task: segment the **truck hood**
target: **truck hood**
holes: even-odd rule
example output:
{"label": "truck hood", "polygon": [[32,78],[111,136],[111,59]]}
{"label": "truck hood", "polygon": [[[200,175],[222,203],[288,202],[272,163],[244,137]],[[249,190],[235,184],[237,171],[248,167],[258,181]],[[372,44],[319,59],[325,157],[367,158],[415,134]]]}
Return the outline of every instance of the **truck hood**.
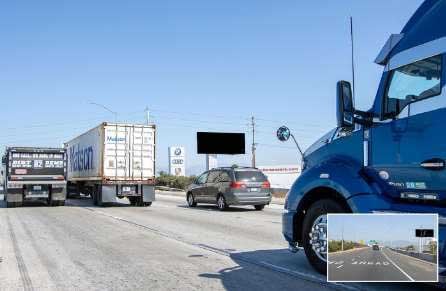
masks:
{"label": "truck hood", "polygon": [[330,142],[337,129],[336,127],[325,134],[312,144],[309,148],[305,150],[304,154],[305,158],[306,158],[312,154],[314,152],[323,146]]}

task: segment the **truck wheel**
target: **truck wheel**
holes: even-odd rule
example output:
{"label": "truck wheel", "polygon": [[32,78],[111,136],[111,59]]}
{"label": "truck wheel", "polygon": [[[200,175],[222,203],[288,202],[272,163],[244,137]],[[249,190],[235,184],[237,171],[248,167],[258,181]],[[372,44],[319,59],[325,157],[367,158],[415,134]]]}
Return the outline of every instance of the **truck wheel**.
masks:
{"label": "truck wheel", "polygon": [[95,186],[95,189],[92,193],[93,204],[96,206],[98,205],[98,194]]}
{"label": "truck wheel", "polygon": [[188,193],[187,196],[187,202],[189,207],[195,207],[197,206],[197,202],[196,202],[192,193]]}
{"label": "truck wheel", "polygon": [[138,204],[138,197],[128,197],[128,199],[130,203],[130,205],[135,206],[139,205]]}
{"label": "truck wheel", "polygon": [[143,205],[149,207],[152,205],[152,202],[144,202]]}
{"label": "truck wheel", "polygon": [[220,211],[224,211],[227,210],[228,206],[228,204],[226,202],[225,198],[221,193],[219,196],[218,194],[217,201],[217,206]]}
{"label": "truck wheel", "polygon": [[264,209],[265,205],[254,205],[255,210],[260,211]]}
{"label": "truck wheel", "polygon": [[329,199],[324,199],[314,203],[308,210],[303,222],[302,232],[303,246],[307,257],[311,265],[321,274],[326,274],[327,264],[327,251],[328,247],[327,242],[327,213],[343,213],[345,211],[341,205],[334,201]]}

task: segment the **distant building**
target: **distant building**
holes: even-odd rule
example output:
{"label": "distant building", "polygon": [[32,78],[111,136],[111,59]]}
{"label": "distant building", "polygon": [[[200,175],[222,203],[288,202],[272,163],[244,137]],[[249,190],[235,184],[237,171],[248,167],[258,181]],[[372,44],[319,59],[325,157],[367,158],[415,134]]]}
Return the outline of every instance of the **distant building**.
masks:
{"label": "distant building", "polygon": [[181,146],[172,146],[168,148],[169,173],[170,175],[179,176],[184,176],[186,175],[185,170],[185,148]]}
{"label": "distant building", "polygon": [[258,166],[258,170],[259,169],[267,176],[272,188],[289,189],[291,188],[291,186],[300,174],[300,165],[275,165],[273,166]]}

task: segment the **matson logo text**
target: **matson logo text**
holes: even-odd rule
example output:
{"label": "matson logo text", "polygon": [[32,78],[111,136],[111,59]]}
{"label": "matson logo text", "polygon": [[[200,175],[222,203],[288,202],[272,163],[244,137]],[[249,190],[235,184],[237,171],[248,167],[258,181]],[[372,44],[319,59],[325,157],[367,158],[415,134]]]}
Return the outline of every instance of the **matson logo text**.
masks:
{"label": "matson logo text", "polygon": [[90,146],[83,148],[79,146],[79,144],[76,145],[70,148],[70,167],[71,171],[85,171],[93,169],[93,150],[92,146]]}

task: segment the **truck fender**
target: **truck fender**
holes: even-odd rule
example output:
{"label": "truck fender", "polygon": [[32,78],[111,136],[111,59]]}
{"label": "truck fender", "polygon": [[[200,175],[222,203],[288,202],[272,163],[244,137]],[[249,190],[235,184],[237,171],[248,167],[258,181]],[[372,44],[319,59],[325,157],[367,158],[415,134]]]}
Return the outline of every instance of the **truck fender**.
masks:
{"label": "truck fender", "polygon": [[304,171],[292,186],[288,194],[286,208],[290,210],[295,210],[293,235],[295,240],[301,242],[301,229],[306,210],[315,202],[321,199],[329,198],[338,202],[345,208],[346,212],[352,212],[353,208],[349,203],[348,199],[357,194],[370,194],[375,192],[371,186],[367,183],[367,179],[362,172],[362,165],[346,157],[334,157],[310,168]]}

